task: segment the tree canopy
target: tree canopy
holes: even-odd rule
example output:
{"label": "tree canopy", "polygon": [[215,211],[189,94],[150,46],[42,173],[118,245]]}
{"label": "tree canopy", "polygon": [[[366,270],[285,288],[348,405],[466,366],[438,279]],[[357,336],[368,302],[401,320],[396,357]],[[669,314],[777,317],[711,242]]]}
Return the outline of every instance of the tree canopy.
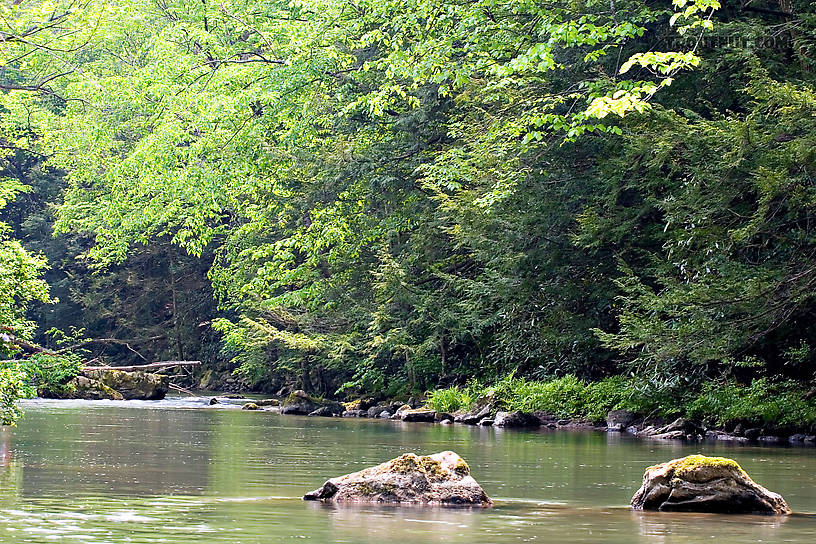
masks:
{"label": "tree canopy", "polygon": [[[9,152],[33,158],[31,167],[54,177],[51,222],[61,239],[77,241],[70,260],[53,248],[65,271],[82,261],[82,278],[106,277],[115,291],[137,264],[167,258],[150,290],[173,302],[172,319],[139,321],[175,329],[178,352],[202,325],[220,332],[225,356],[238,362],[244,379],[269,386],[294,385],[328,394],[351,390],[394,393],[511,374],[534,377],[574,374],[590,379],[630,372],[659,383],[812,375],[814,252],[812,233],[814,161],[814,10],[810,2],[793,0],[744,3],[709,0],[567,0],[498,2],[494,0],[297,0],[282,2],[183,0],[24,0],[4,5],[0,44],[0,141]],[[0,318],[22,338],[36,333],[24,310],[29,300],[48,301],[42,257],[25,251],[4,228],[2,281],[16,289],[0,295]],[[11,201],[28,174],[18,173],[4,181],[0,199]],[[217,307],[200,300],[181,311],[180,292],[214,297]],[[75,295],[73,303],[102,313],[102,305]],[[57,326],[76,326],[67,315]]]}

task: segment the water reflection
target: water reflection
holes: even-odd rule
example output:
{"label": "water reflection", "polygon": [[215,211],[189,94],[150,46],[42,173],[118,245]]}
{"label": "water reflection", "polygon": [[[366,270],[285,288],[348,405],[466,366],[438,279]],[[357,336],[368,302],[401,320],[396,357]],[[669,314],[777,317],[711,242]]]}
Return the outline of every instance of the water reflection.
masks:
{"label": "water reflection", "polygon": [[351,505],[325,505],[317,503],[309,503],[309,507],[320,511],[328,517],[330,532],[340,540],[351,541],[362,538],[369,542],[410,542],[418,539],[422,542],[448,542],[473,533],[478,516],[484,512],[470,509],[413,507],[404,508]]}
{"label": "water reflection", "polygon": [[759,516],[739,515],[735,516],[711,514],[655,512],[631,511],[631,517],[637,524],[639,534],[643,541],[656,544],[680,542],[699,542],[703,539],[719,538],[728,541],[749,542],[774,542],[779,534],[779,529],[789,521],[789,516]]}
{"label": "water reflection", "polygon": [[[631,512],[627,507],[647,465],[696,452],[735,457],[757,481],[784,495],[795,511],[816,512],[816,450],[647,442],[612,433],[520,432],[487,428],[398,423],[387,421],[305,418],[194,405],[192,401],[175,399],[164,402],[127,403],[37,402],[26,407],[26,417],[17,428],[0,430],[0,542],[169,543],[255,544],[294,541],[370,544],[407,541],[413,544],[499,544],[530,541],[619,544],[645,543],[694,543],[715,539],[721,544],[765,541],[803,543],[816,541],[816,519],[805,515],[785,518],[711,516]],[[496,501],[497,507],[483,510],[322,505],[300,501],[302,494],[321,485],[326,479],[387,460],[403,452],[430,453],[452,449],[468,460],[473,474]]]}

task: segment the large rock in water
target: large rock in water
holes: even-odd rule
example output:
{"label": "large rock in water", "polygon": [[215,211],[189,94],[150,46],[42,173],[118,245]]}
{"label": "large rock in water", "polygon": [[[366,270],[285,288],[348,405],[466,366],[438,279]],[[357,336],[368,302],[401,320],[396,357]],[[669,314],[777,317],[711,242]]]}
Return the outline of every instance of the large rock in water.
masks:
{"label": "large rock in water", "polygon": [[779,515],[791,514],[791,510],[781,496],[768,490],[754,482],[735,461],[726,458],[692,455],[647,468],[641,488],[635,494],[631,502],[633,509],[642,510]]}
{"label": "large rock in water", "polygon": [[128,372],[112,369],[85,371],[84,376],[105,386],[119,393],[126,400],[159,400],[164,398],[169,388],[169,377],[157,374],[139,371]]}
{"label": "large rock in water", "polygon": [[387,503],[489,507],[493,504],[482,488],[472,477],[467,463],[458,455],[450,450],[428,456],[418,456],[410,452],[388,462],[361,471],[328,480],[322,487],[304,496],[304,500],[316,500],[351,503]]}
{"label": "large rock in water", "polygon": [[161,375],[143,372],[127,372],[113,369],[87,371],[73,378],[62,391],[57,392],[49,391],[40,391],[40,395],[62,398],[93,400],[129,400],[133,399],[150,400],[156,400],[164,398],[169,388],[169,377]]}

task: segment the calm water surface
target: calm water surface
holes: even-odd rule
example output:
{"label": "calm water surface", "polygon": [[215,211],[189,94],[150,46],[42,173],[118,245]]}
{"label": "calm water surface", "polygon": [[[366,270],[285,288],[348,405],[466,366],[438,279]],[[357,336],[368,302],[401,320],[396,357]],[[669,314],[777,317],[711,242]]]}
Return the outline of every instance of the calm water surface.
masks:
{"label": "calm water surface", "polygon": [[[26,415],[17,428],[0,430],[0,542],[131,543],[283,543],[290,542],[385,543],[389,542],[495,544],[522,542],[589,543],[677,543],[816,542],[816,450],[653,443],[600,433],[532,432],[366,420],[310,418],[241,411],[233,407],[204,408],[203,402],[170,399],[156,402],[27,401],[24,405]],[[453,449],[469,462],[473,474],[498,504],[492,510],[374,507],[333,507],[300,501],[302,494],[321,485],[328,478],[364,468],[409,451],[424,454]],[[760,483],[783,494],[797,514],[788,518],[630,512],[627,507],[647,465],[695,452],[732,456]]]}

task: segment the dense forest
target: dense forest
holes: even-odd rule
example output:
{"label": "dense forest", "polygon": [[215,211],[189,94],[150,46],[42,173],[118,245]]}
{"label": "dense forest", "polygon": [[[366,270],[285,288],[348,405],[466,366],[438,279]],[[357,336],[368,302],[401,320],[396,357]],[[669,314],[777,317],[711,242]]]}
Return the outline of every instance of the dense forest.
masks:
{"label": "dense forest", "polygon": [[432,401],[455,410],[488,384],[504,386],[524,402],[553,388],[584,397],[573,413],[627,405],[641,411],[689,411],[724,418],[756,417],[788,423],[816,423],[816,182],[816,5],[808,0],[289,0],[2,0],[0,30],[0,378],[6,421],[14,419],[13,399],[62,384],[89,359],[118,363],[166,358],[201,359],[206,371],[232,377],[245,387],[274,392],[297,388],[329,397],[408,395],[430,391]]}

